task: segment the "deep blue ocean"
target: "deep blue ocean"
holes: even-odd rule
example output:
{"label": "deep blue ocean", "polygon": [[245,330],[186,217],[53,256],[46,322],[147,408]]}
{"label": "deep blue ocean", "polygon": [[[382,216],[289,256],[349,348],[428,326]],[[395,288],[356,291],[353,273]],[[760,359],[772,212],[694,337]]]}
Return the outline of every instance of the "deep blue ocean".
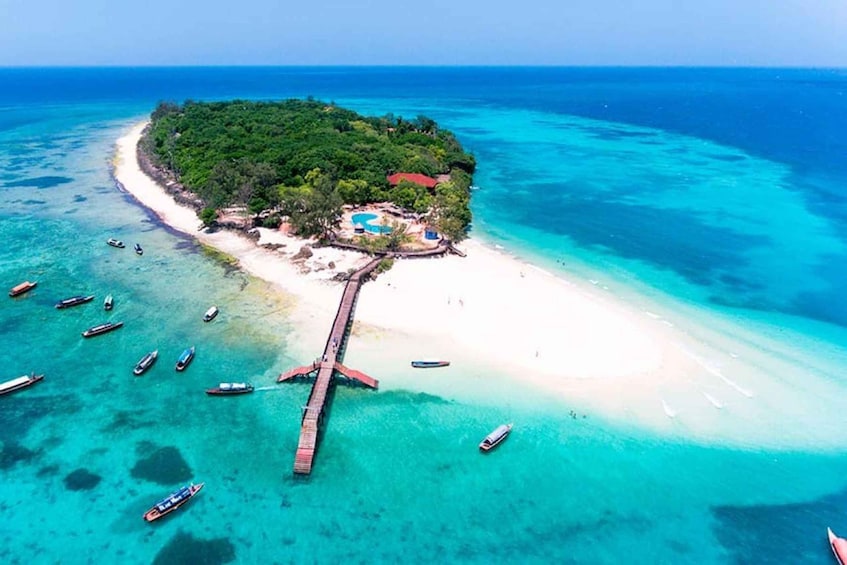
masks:
{"label": "deep blue ocean", "polygon": [[[478,160],[472,235],[541,266],[676,310],[716,317],[798,348],[770,354],[805,359],[815,368],[804,400],[834,425],[843,419],[818,385],[847,394],[847,92],[847,71],[826,69],[543,68],[303,68],[108,68],[0,69],[0,279],[7,289],[28,278],[40,285],[25,298],[0,302],[0,382],[34,370],[47,374],[43,384],[0,399],[0,560],[6,563],[240,563],[429,561],[480,563],[827,563],[826,525],[847,532],[847,442],[779,442],[803,423],[786,417],[763,448],[753,441],[724,442],[665,435],[596,414],[574,422],[568,404],[531,389],[506,402],[388,387],[377,393],[339,388],[313,477],[297,482],[290,475],[305,387],[273,387],[274,376],[295,363],[286,303],[268,285],[219,264],[189,239],[166,228],[116,187],[109,170],[116,139],[163,100],[316,97],[370,114],[427,115],[453,131]],[[206,481],[206,489],[178,515],[153,528],[140,519],[150,504],[189,480]],[[195,393],[225,373],[269,388],[239,402],[210,404]],[[483,462],[474,449],[481,432],[506,419],[521,419],[523,432]],[[78,332],[105,319],[126,319],[127,327],[96,340],[81,340]],[[155,344],[163,357],[147,378],[133,379],[131,365]],[[182,348],[198,343],[198,358],[183,378],[169,369]],[[143,259],[103,245],[115,233],[127,241],[145,241]],[[96,303],[66,312],[51,308],[61,297],[96,293]],[[205,326],[197,320],[210,303],[222,305],[221,319]],[[116,296],[116,311],[106,316],[99,304],[107,292]],[[407,368],[372,367],[386,378]],[[474,371],[457,367],[452,377],[460,381]],[[770,406],[778,414],[790,400],[780,399]]]}

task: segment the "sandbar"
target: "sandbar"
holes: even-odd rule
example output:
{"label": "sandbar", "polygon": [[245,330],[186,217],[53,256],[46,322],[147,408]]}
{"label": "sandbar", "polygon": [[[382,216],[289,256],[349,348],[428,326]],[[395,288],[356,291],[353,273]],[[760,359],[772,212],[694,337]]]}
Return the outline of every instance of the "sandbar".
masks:
{"label": "sandbar", "polygon": [[[459,244],[468,257],[397,260],[392,269],[362,287],[347,359],[393,369],[377,376],[383,388],[418,388],[469,400],[506,402],[525,386],[551,394],[578,415],[595,414],[621,425],[637,425],[667,435],[745,446],[793,447],[811,444],[830,448],[847,444],[847,433],[830,424],[829,416],[847,408],[847,400],[831,399],[821,406],[820,397],[837,395],[839,389],[806,366],[801,350],[789,356],[781,343],[718,316],[707,324],[694,319],[704,315],[690,307],[628,299],[563,273],[549,273],[503,250],[473,238]],[[113,172],[120,185],[168,225],[237,258],[241,268],[295,297],[293,313],[298,339],[292,341],[292,351],[309,363],[321,350],[344,285],[331,276],[367,262],[365,254],[330,248],[316,248],[307,273],[303,262],[292,262],[292,256],[306,242],[273,230],[262,229],[259,243],[225,229],[213,232],[203,229],[194,210],[178,204],[139,168],[135,150],[146,123],[140,123],[118,140]],[[449,382],[433,373],[429,383],[407,366],[410,359],[434,357],[471,364],[479,370],[472,380],[460,367]],[[775,432],[787,416],[796,424]],[[262,247],[263,242],[285,245],[277,250]],[[827,367],[815,369],[826,377]],[[375,367],[356,367],[369,373]],[[772,353],[781,347],[780,359]]]}

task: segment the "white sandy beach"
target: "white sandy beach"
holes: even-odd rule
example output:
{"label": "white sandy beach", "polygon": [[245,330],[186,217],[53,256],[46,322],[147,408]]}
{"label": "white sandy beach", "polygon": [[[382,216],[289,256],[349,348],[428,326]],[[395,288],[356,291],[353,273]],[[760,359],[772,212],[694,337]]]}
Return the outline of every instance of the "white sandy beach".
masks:
{"label": "white sandy beach", "polygon": [[[826,379],[809,380],[810,371],[800,358],[784,351],[778,361],[768,354],[768,344],[748,336],[727,322],[725,327],[694,326],[670,319],[659,308],[639,306],[581,280],[566,280],[471,239],[461,244],[468,257],[397,261],[392,269],[362,289],[356,312],[357,323],[348,352],[348,360],[396,363],[397,374],[379,376],[383,388],[416,386],[407,367],[409,359],[427,357],[466,360],[504,376],[507,384],[488,394],[495,398],[509,398],[512,389],[527,384],[551,392],[580,411],[597,411],[610,420],[639,423],[662,432],[741,443],[804,444],[812,434],[817,445],[847,443],[847,432],[838,430],[813,408],[815,400],[837,392]],[[308,274],[290,260],[304,242],[264,229],[260,243],[284,243],[282,251],[271,251],[226,230],[213,233],[198,230],[200,222],[193,210],[179,205],[139,169],[135,151],[144,124],[139,124],[117,142],[115,176],[128,192],[172,227],[236,257],[244,270],[295,296],[297,305],[293,313],[298,338],[296,347],[306,363],[319,353],[341,295],[342,283],[327,281],[333,274],[368,260],[360,254],[321,247],[307,263]],[[433,390],[470,396],[474,387],[432,379]],[[772,430],[787,417],[818,428],[814,433],[786,427],[776,440]],[[847,409],[844,400],[830,408]],[[323,267],[333,261],[336,270]],[[796,395],[812,389],[813,395]]]}

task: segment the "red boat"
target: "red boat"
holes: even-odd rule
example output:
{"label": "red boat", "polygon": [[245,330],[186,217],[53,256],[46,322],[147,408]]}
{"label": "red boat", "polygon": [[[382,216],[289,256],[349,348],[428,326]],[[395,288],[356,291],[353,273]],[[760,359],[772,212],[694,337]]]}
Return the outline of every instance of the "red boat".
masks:
{"label": "red boat", "polygon": [[0,384],[0,395],[11,393],[30,386],[42,380],[45,375],[37,375],[33,374],[19,377]]}
{"label": "red boat", "polygon": [[836,536],[829,527],[827,530],[830,545],[838,563],[841,565],[847,564],[847,539]]}
{"label": "red boat", "polygon": [[9,297],[15,297],[25,293],[31,290],[37,286],[37,282],[26,281],[19,284],[12,288],[9,292]]}
{"label": "red boat", "polygon": [[207,389],[205,394],[214,395],[234,395],[250,393],[254,391],[253,385],[246,383],[220,383],[218,387]]}
{"label": "red boat", "polygon": [[149,522],[154,521],[176,510],[186,503],[204,487],[204,482],[197,485],[192,484],[188,486],[183,487],[157,503],[149,510],[144,515],[144,519]]}

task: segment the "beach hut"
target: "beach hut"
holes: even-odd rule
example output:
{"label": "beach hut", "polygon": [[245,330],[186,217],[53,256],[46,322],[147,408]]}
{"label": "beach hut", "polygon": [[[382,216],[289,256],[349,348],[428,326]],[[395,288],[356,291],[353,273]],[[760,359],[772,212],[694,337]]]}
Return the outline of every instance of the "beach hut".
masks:
{"label": "beach hut", "polygon": [[427,226],[425,229],[424,234],[424,238],[427,240],[437,240],[439,236],[435,228],[431,227],[432,226]]}

